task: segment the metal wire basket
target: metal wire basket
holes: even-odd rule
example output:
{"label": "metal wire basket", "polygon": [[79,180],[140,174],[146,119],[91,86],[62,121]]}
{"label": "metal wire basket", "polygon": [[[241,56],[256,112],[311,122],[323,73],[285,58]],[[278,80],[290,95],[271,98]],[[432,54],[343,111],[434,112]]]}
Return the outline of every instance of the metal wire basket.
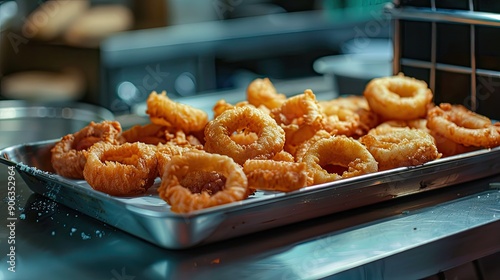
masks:
{"label": "metal wire basket", "polygon": [[500,1],[482,0],[397,0],[391,5],[387,6],[386,10],[393,18],[394,34],[393,40],[394,48],[393,73],[402,72],[406,75],[415,77],[426,81],[435,94],[435,103],[446,102],[464,105],[472,110],[496,120],[500,119],[500,111],[498,107],[500,103]]}

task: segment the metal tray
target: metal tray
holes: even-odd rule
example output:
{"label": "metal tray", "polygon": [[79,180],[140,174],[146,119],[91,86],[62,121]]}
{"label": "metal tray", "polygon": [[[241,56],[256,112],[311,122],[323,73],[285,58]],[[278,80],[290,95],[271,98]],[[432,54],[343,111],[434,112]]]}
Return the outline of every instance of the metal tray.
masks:
{"label": "metal tray", "polygon": [[35,192],[161,247],[171,249],[181,249],[193,247],[301,221],[381,202],[426,191],[450,186],[500,173],[500,147],[481,150],[441,159],[413,167],[404,167],[360,176],[305,188],[289,193],[261,192],[243,201],[201,210],[186,214],[179,214],[171,212],[168,205],[158,197],[156,189],[158,182],[144,195],[135,197],[123,198],[114,197],[94,190],[83,180],[70,180],[57,175],[53,171],[50,161],[50,150],[57,140],[49,140],[8,147],[0,151],[0,162],[15,167],[30,188]]}

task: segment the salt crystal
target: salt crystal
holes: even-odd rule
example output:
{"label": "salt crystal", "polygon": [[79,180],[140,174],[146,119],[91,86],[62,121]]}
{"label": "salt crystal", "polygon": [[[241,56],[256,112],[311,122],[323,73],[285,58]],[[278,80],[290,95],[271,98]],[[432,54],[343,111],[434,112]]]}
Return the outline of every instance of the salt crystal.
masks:
{"label": "salt crystal", "polygon": [[92,237],[90,235],[86,235],[83,231],[81,234],[82,239],[85,240],[89,239]]}

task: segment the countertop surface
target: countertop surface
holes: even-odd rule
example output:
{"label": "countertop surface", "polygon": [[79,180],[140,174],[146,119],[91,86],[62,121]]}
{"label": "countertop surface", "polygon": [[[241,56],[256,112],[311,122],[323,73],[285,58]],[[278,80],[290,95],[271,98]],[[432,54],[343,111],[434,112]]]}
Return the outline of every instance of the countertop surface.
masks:
{"label": "countertop surface", "polygon": [[[167,250],[156,246],[32,192],[18,174],[9,179],[7,167],[2,165],[0,169],[1,195],[4,205],[0,215],[6,224],[0,231],[2,256],[0,279],[34,279],[44,274],[53,279],[269,279],[315,279],[335,276],[334,279],[397,279],[404,275],[412,279],[425,277],[500,251],[500,202],[499,175],[472,182],[401,198],[378,204],[265,231],[186,250]],[[15,200],[10,202],[8,187],[11,181],[15,182]],[[10,215],[8,205],[14,205],[14,215]]]}
{"label": "countertop surface", "polygon": [[[470,182],[396,198],[380,203],[313,219],[189,249],[177,250],[164,249],[35,193],[29,188],[16,170],[14,177],[9,177],[9,167],[0,164],[0,196],[3,201],[0,214],[5,226],[0,227],[0,279],[35,279],[43,275],[51,279],[129,279],[318,279],[322,278],[341,279],[421,279],[490,256],[497,256],[492,263],[497,263],[500,249],[500,170],[493,176]],[[208,95],[203,98],[185,99],[186,103],[207,110],[220,96]],[[241,92],[227,92],[225,97],[229,103],[242,99]],[[281,92],[292,93],[310,81],[300,81],[291,88],[278,88]],[[138,117],[119,119],[130,124],[141,121],[142,106],[137,107]],[[499,277],[500,271],[481,271],[483,277],[492,273]],[[317,95],[321,98],[330,98],[336,94]]]}

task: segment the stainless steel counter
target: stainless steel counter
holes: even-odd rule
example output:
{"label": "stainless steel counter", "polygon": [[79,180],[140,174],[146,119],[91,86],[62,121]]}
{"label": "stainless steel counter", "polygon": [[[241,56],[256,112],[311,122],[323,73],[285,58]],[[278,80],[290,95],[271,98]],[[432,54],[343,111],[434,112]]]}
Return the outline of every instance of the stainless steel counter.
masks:
{"label": "stainless steel counter", "polygon": [[[275,279],[314,279],[323,278],[346,279],[414,279],[427,277],[492,255],[500,251],[500,191],[499,187],[500,175],[461,185],[454,186],[417,195],[395,199],[389,202],[328,216],[193,249],[175,251],[160,248],[31,192],[18,174],[10,179],[16,182],[15,198],[15,220],[9,220],[8,169],[3,164],[0,168],[0,191],[3,202],[0,216],[6,225],[14,223],[15,227],[0,227],[1,261],[0,279],[35,279],[43,274],[52,279]],[[9,271],[10,263],[11,245],[15,245],[15,272]],[[481,272],[481,277],[500,274],[491,270]],[[8,244],[8,240],[15,240],[15,244]]]}
{"label": "stainless steel counter", "polygon": [[[497,265],[500,255],[500,174],[477,181],[399,198],[368,207],[360,208],[187,250],[167,250],[154,245],[32,192],[18,174],[9,180],[16,183],[15,198],[11,203],[8,192],[9,178],[7,166],[0,165],[0,196],[3,201],[0,214],[5,226],[0,227],[0,279],[35,279],[44,274],[51,279],[129,279],[317,279],[321,278],[344,279],[419,279],[440,273],[464,272],[475,273],[477,279],[500,279],[500,270]],[[290,93],[303,90],[303,85],[314,85],[315,92],[325,92],[326,83],[306,80],[286,87],[277,86],[281,92]],[[182,100],[186,103],[209,111],[214,101],[222,98],[220,94]],[[223,96],[229,103],[244,99],[242,91],[229,91]],[[129,124],[139,122],[136,118],[129,119],[119,116],[120,121]],[[334,97],[335,93],[318,93],[318,99]],[[144,111],[143,105],[139,105],[135,112],[140,113]],[[14,251],[14,263],[9,263],[11,251]],[[9,213],[9,204],[14,206],[13,217]],[[15,272],[9,271],[11,264],[15,264]],[[12,221],[15,227],[8,227]]]}

